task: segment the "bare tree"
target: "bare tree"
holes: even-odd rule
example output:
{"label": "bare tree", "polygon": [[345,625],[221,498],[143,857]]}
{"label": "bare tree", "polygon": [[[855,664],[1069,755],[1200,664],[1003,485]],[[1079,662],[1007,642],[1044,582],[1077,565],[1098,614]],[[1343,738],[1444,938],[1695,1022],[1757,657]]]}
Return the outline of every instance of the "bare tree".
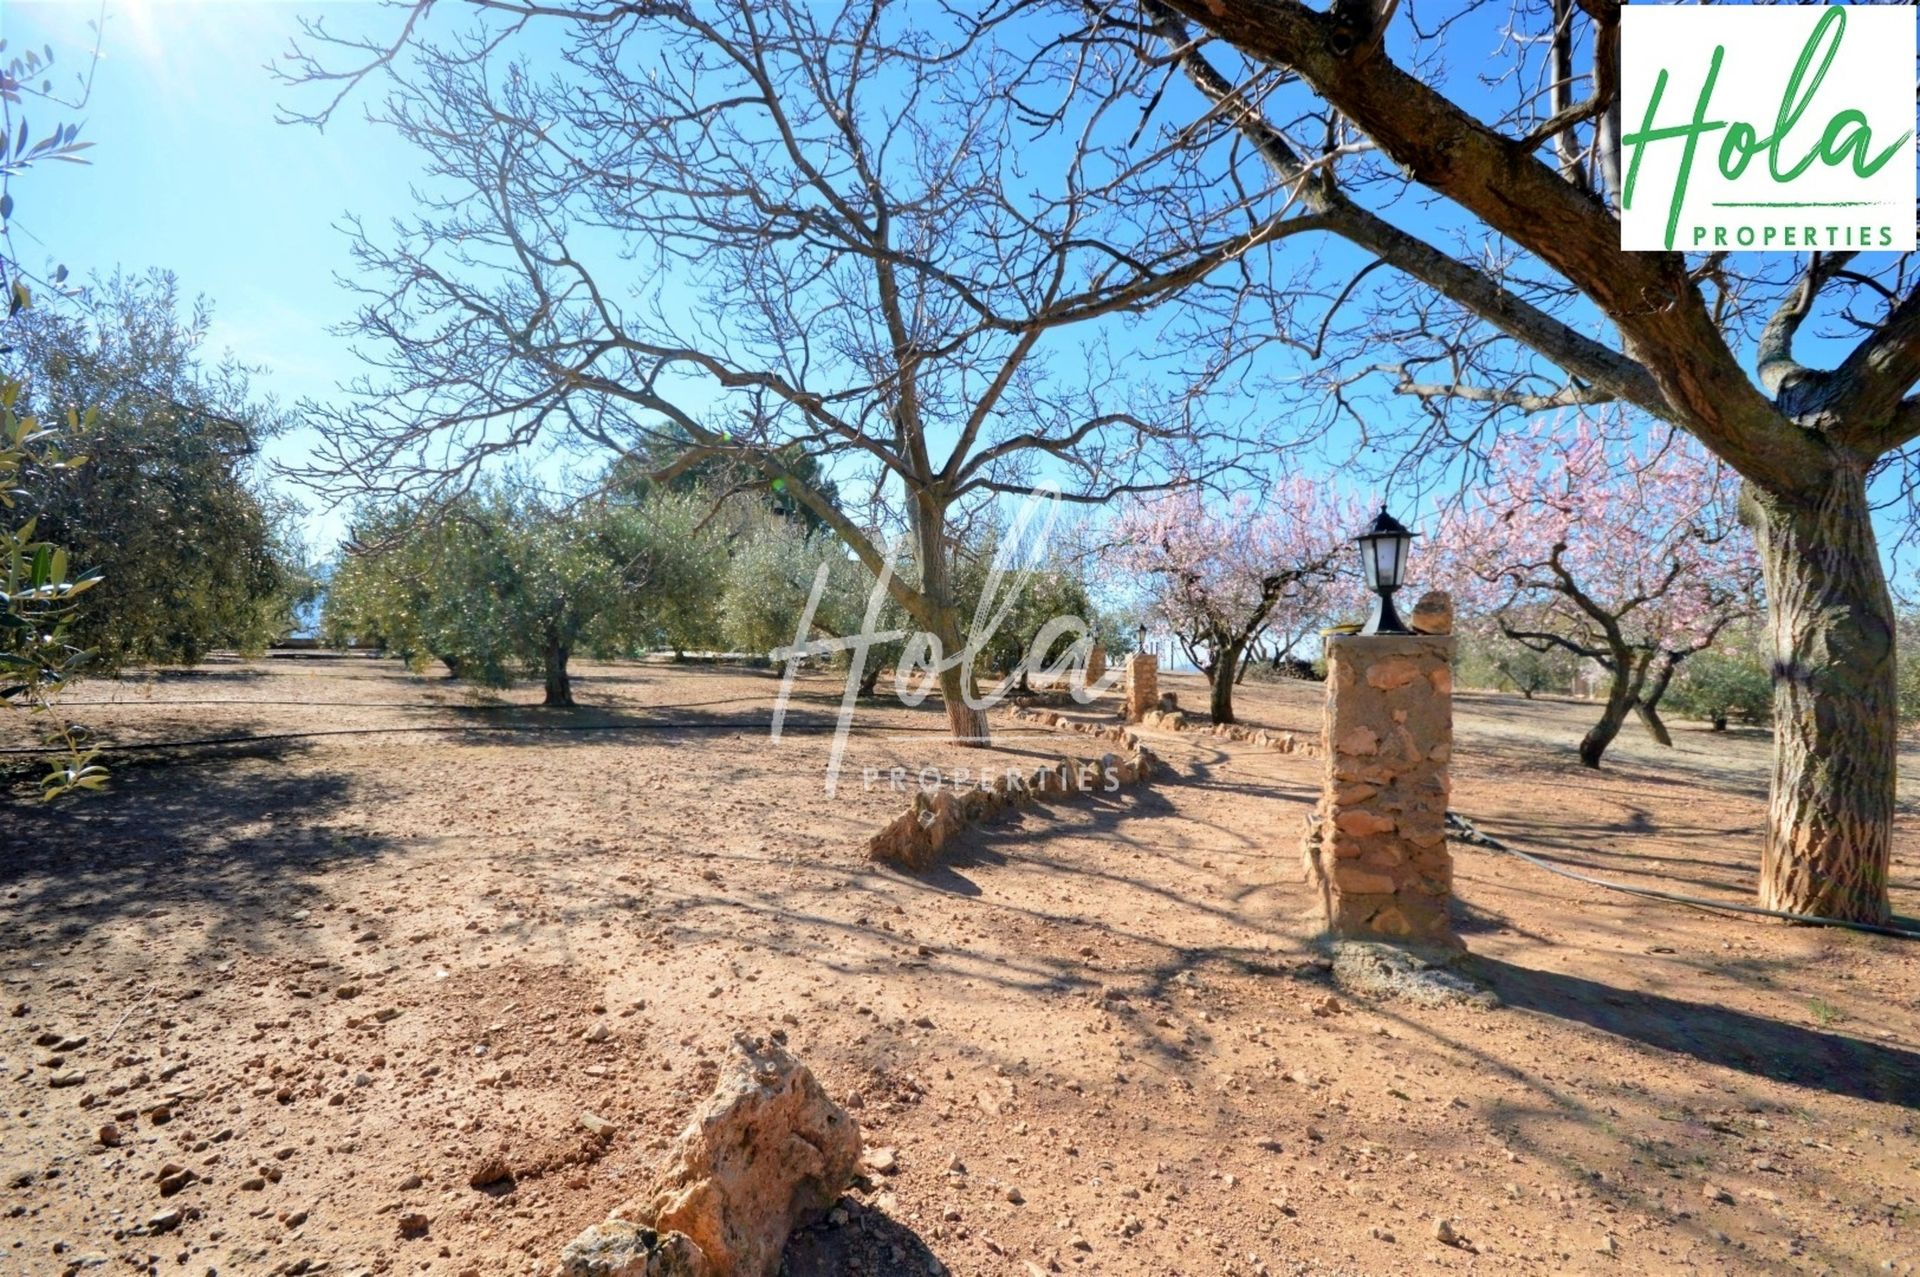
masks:
{"label": "bare tree", "polygon": [[[378,114],[428,157],[422,214],[384,237],[352,227],[363,303],[354,327],[375,370],[337,410],[314,409],[329,442],[300,476],[325,490],[458,491],[486,461],[556,428],[626,454],[670,429],[692,443],[661,474],[722,456],[776,478],[879,573],[886,543],[787,469],[793,447],[834,466],[844,493],[850,472],[869,475],[911,543],[891,589],[914,623],[938,641],[939,682],[956,739],[984,740],[952,577],[955,523],[970,507],[1045,480],[1075,501],[1100,502],[1234,464],[1237,432],[1198,397],[1212,364],[1183,377],[1142,377],[1152,341],[1128,320],[1181,288],[1233,295],[1255,249],[1312,224],[1271,182],[1223,187],[1217,162],[1180,129],[1140,142],[1125,105],[1142,93],[1138,62],[1046,42],[1044,34],[871,1],[739,0],[708,6],[590,0],[487,1],[473,30],[429,37],[426,3],[411,4],[392,43],[333,41],[344,68],[296,54],[288,77],[338,86],[317,122],[369,75],[393,86]],[[517,42],[535,24],[559,40]]]}
{"label": "bare tree", "polygon": [[[1344,412],[1371,389],[1412,396],[1426,410],[1400,441],[1409,453],[1454,459],[1480,445],[1499,414],[1598,403],[1619,404],[1688,432],[1743,477],[1743,515],[1755,533],[1765,571],[1776,698],[1776,750],[1759,896],[1767,906],[1865,921],[1885,921],[1895,778],[1894,616],[1871,519],[1867,479],[1920,435],[1920,294],[1908,256],[1815,252],[1790,268],[1768,257],[1631,252],[1620,249],[1619,11],[1617,0],[1522,0],[1499,11],[1503,61],[1457,73],[1445,65],[1447,34],[1479,4],[1440,9],[1340,0],[1323,12],[1296,0],[1139,0],[1119,18],[1103,8],[1093,26],[1108,39],[1115,23],[1155,32],[1161,59],[1180,68],[1218,119],[1231,121],[1323,228],[1369,255],[1320,320],[1315,348],[1325,347],[1327,403]],[[1830,368],[1806,367],[1793,353],[1801,331],[1845,340],[1850,350]],[[1412,215],[1460,247],[1449,249],[1401,226]],[[1743,367],[1740,350],[1753,349],[1755,374]]]}

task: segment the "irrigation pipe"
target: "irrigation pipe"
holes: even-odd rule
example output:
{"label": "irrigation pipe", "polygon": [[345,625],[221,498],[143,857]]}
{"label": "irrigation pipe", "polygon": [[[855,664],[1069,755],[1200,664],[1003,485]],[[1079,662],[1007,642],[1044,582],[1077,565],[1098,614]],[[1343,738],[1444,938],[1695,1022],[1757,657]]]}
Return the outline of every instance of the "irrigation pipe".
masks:
{"label": "irrigation pipe", "polygon": [[1920,931],[1715,900],[1612,882],[1576,871],[1516,848],[1480,831],[1465,818],[1449,810],[1445,817],[1449,833],[1458,840],[1508,855],[1562,877],[1621,893],[1703,909],[1774,918],[1801,924],[1834,927],[1910,940],[1920,940]]}

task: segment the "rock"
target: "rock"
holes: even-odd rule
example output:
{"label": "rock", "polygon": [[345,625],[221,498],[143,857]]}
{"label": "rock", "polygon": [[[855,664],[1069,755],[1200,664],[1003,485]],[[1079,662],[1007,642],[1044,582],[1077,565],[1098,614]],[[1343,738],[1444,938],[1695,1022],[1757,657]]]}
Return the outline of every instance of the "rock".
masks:
{"label": "rock", "polygon": [[491,1186],[511,1181],[513,1177],[512,1167],[505,1157],[497,1153],[481,1159],[469,1176],[469,1186],[477,1190],[483,1190]]}
{"label": "rock", "polygon": [[52,1074],[48,1080],[49,1087],[58,1088],[66,1088],[85,1084],[88,1075],[81,1071],[67,1071]]}
{"label": "rock", "polygon": [[403,1236],[416,1237],[426,1235],[430,1226],[430,1220],[426,1215],[418,1212],[408,1212],[400,1215],[397,1222],[399,1231]]}
{"label": "rock", "polygon": [[577,1120],[579,1125],[593,1135],[603,1139],[610,1139],[617,1128],[613,1122],[588,1110],[583,1110]]}
{"label": "rock", "polygon": [[1710,1182],[1702,1184],[1702,1197],[1709,1202],[1724,1204],[1732,1204],[1735,1200],[1733,1195],[1725,1189]]}
{"label": "rock", "polygon": [[362,986],[355,982],[345,982],[335,988],[335,996],[340,999],[350,999],[359,995],[362,991]]}
{"label": "rock", "polygon": [[1609,1233],[1603,1235],[1595,1248],[1598,1253],[1610,1256],[1617,1256],[1619,1252],[1619,1246],[1617,1240],[1613,1234]]}
{"label": "rock", "polygon": [[117,1147],[121,1141],[121,1133],[117,1124],[110,1122],[99,1127],[97,1134],[98,1143],[106,1147]]}
{"label": "rock", "polygon": [[[741,1036],[737,1040],[715,1090],[671,1148],[665,1170],[647,1195],[615,1211],[607,1224],[570,1244],[562,1270],[569,1274],[709,1274],[713,1277],[775,1277],[789,1233],[830,1210],[854,1179],[861,1155],[861,1133],[850,1115],[826,1095],[808,1069],[774,1041]],[[687,1267],[682,1242],[691,1247],[701,1266]],[[615,1259],[627,1267],[606,1266]]]}
{"label": "rock", "polygon": [[1408,618],[1408,625],[1415,633],[1435,635],[1451,634],[1453,630],[1454,609],[1451,596],[1447,591],[1436,591],[1425,592],[1416,603]]}
{"label": "rock", "polygon": [[866,1150],[862,1159],[864,1166],[872,1172],[880,1174],[893,1174],[898,1168],[897,1151],[891,1147],[879,1147]]}
{"label": "rock", "polygon": [[1432,1007],[1455,1006],[1478,1010],[1497,1009],[1500,999],[1489,989],[1449,966],[1447,956],[1437,951],[1422,951],[1414,947],[1367,940],[1338,940],[1333,947],[1333,971],[1335,983],[1344,990],[1377,999],[1398,999]]}
{"label": "rock", "polygon": [[1010,1203],[1016,1205],[1024,1204],[1025,1200],[1023,1193],[1017,1186],[1010,1186],[1005,1193],[1005,1199]]}
{"label": "rock", "polygon": [[166,1233],[178,1227],[184,1218],[183,1212],[177,1208],[169,1208],[157,1212],[147,1220],[147,1227],[153,1233]]}
{"label": "rock", "polygon": [[1433,1234],[1436,1240],[1447,1245],[1457,1245],[1459,1241],[1459,1235],[1448,1218],[1438,1216],[1433,1223]]}
{"label": "rock", "polygon": [[662,1234],[651,1228],[616,1219],[587,1229],[564,1248],[560,1263],[560,1277],[718,1277],[698,1247],[684,1234],[673,1232]]}
{"label": "rock", "polygon": [[607,1041],[611,1036],[611,1031],[608,1025],[603,1021],[594,1024],[582,1034],[582,1040],[591,1043],[601,1043]]}
{"label": "rock", "polygon": [[239,1183],[239,1187],[242,1191],[255,1192],[264,1190],[267,1182],[264,1177],[256,1175],[244,1179]]}

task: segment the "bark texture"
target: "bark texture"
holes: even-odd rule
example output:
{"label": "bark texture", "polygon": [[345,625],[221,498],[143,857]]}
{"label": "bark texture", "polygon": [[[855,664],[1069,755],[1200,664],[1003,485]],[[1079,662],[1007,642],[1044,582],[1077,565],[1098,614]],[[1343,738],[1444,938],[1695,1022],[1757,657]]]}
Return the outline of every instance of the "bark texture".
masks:
{"label": "bark texture", "polygon": [[1893,609],[1872,527],[1863,465],[1838,465],[1823,491],[1806,500],[1786,500],[1748,487],[1745,506],[1761,552],[1770,601],[1769,634],[1773,659],[1775,747],[1769,827],[1763,857],[1760,894],[1764,907],[1884,924],[1890,916],[1887,888],[1895,791],[1897,731]]}
{"label": "bark texture", "polygon": [[910,508],[921,580],[918,600],[927,629],[939,642],[938,661],[947,662],[938,677],[953,743],[981,748],[991,743],[986,714],[968,704],[970,698],[977,699],[970,652],[961,627],[950,567],[951,548],[945,509],[930,499],[917,499]]}
{"label": "bark texture", "polygon": [[1647,679],[1636,701],[1635,710],[1651,737],[1660,745],[1672,748],[1673,739],[1659,712],[1659,704],[1670,687],[1675,673],[1684,655],[1668,652],[1662,654],[1655,672]]}
{"label": "bark texture", "polygon": [[575,704],[571,691],[570,679],[567,668],[570,655],[570,647],[556,642],[550,642],[547,646],[544,663],[545,669],[545,705],[551,707],[572,708]]}
{"label": "bark texture", "polygon": [[1598,768],[1606,750],[1617,737],[1628,715],[1637,705],[1645,671],[1645,659],[1623,649],[1615,652],[1606,667],[1611,675],[1608,696],[1601,718],[1582,739],[1579,749],[1582,764],[1590,768]]}
{"label": "bark texture", "polygon": [[1210,716],[1215,723],[1230,724],[1236,721],[1232,704],[1232,694],[1244,665],[1244,647],[1230,644],[1217,651],[1210,674]]}

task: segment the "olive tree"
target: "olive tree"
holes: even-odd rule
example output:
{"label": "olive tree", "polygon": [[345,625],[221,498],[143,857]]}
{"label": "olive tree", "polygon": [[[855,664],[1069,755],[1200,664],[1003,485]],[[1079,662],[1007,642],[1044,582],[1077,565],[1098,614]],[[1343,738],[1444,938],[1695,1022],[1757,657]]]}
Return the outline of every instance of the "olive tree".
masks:
{"label": "olive tree", "polygon": [[73,621],[71,635],[107,669],[122,662],[191,663],[216,646],[256,651],[285,634],[303,565],[286,561],[293,511],[264,494],[254,475],[255,456],[281,423],[271,406],[252,392],[249,369],[230,355],[206,351],[211,308],[183,301],[173,275],[157,271],[140,276],[117,274],[87,289],[86,306],[35,306],[12,319],[2,366],[23,384],[22,404],[45,420],[65,422],[63,447],[88,458],[88,465],[49,474],[18,500],[18,509],[37,518],[40,534],[65,546],[76,561],[99,568],[113,587]]}
{"label": "olive tree", "polygon": [[569,662],[580,648],[616,650],[674,634],[674,626],[695,606],[688,596],[713,590],[716,564],[700,528],[706,504],[696,496],[661,492],[640,503],[553,498],[528,481],[488,479],[460,499],[431,511],[385,509],[364,516],[330,589],[328,631],[336,638],[374,638],[408,658],[433,656],[458,677],[502,686],[524,673],[543,679],[546,706],[574,706]]}

